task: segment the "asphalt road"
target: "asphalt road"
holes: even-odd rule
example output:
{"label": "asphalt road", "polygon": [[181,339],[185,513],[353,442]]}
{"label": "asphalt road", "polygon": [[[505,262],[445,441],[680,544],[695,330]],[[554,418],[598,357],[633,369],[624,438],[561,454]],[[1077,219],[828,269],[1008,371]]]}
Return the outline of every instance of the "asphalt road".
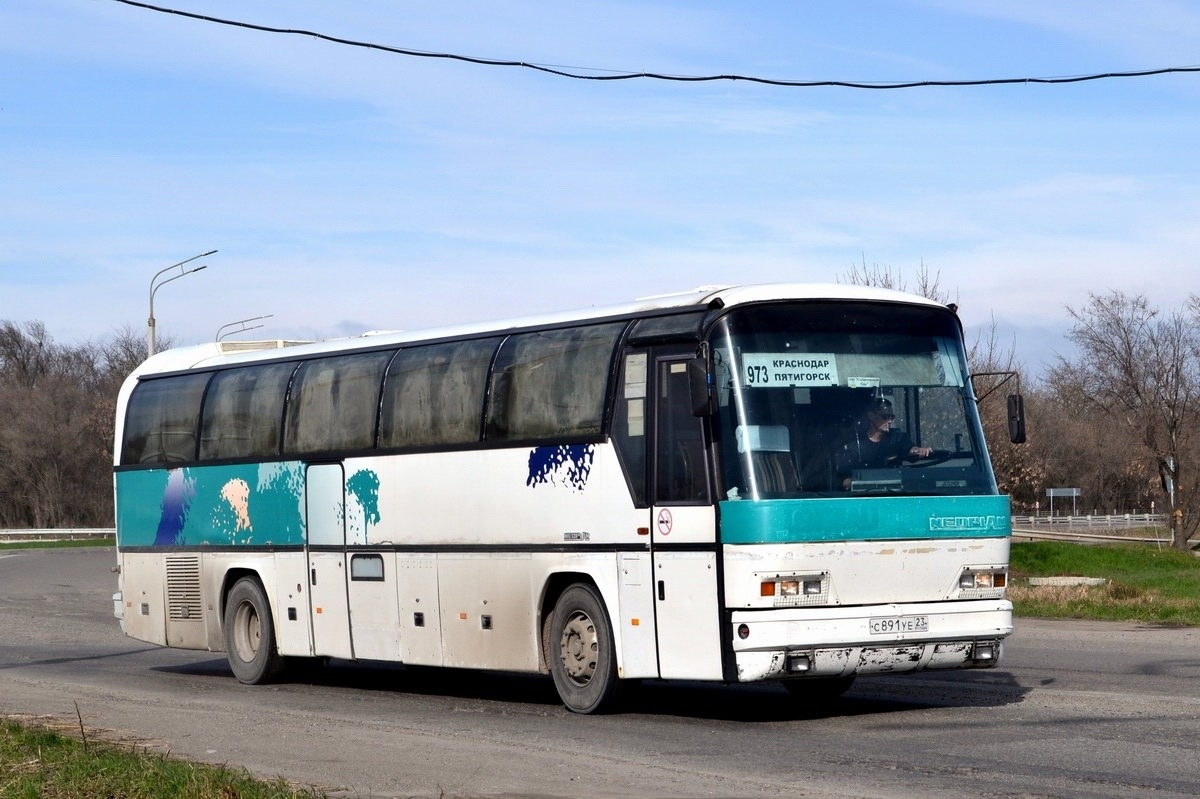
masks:
{"label": "asphalt road", "polygon": [[1000,669],[862,679],[832,708],[805,710],[778,687],[647,683],[626,698],[622,712],[602,717],[573,716],[559,705],[548,678],[336,664],[284,685],[241,687],[218,654],[160,649],[122,636],[111,614],[113,550],[89,550],[0,551],[0,714],[39,716],[73,724],[77,709],[96,732],[166,750],[179,756],[246,767],[261,776],[278,776],[359,797],[650,797],[881,797],[1179,797],[1200,795],[1200,631],[1099,623],[1020,620]]}

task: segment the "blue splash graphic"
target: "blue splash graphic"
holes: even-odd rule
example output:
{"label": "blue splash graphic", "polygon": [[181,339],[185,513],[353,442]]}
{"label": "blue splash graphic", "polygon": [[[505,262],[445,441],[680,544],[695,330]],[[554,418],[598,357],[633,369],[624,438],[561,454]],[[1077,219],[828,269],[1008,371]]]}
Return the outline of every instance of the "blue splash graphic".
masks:
{"label": "blue splash graphic", "polygon": [[536,487],[540,484],[557,484],[558,479],[562,479],[566,485],[577,491],[583,491],[586,487],[594,457],[594,444],[578,444],[536,448],[531,451],[528,462],[529,468],[527,486]]}
{"label": "blue splash graphic", "polygon": [[156,546],[169,546],[182,543],[184,527],[188,518],[192,500],[195,495],[195,481],[186,474],[184,469],[175,469],[168,472],[167,484],[163,495],[161,509],[162,511],[154,542]]}

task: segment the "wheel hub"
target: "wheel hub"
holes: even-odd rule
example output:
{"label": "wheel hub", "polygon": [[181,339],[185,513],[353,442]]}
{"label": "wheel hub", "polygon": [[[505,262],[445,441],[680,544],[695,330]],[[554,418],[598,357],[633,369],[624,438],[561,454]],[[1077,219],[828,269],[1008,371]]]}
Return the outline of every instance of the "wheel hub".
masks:
{"label": "wheel hub", "polygon": [[577,683],[584,684],[591,679],[596,670],[596,662],[599,646],[595,626],[589,617],[584,613],[577,611],[570,616],[564,627],[561,642],[561,659],[567,674]]}

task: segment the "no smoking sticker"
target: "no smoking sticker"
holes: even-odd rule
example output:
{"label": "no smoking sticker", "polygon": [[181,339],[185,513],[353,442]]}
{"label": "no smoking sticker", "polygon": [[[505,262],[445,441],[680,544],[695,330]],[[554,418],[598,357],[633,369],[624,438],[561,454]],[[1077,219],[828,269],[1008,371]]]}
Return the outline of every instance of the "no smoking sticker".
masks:
{"label": "no smoking sticker", "polygon": [[661,509],[658,514],[657,521],[657,526],[658,532],[662,535],[669,535],[673,526],[673,518],[669,509]]}

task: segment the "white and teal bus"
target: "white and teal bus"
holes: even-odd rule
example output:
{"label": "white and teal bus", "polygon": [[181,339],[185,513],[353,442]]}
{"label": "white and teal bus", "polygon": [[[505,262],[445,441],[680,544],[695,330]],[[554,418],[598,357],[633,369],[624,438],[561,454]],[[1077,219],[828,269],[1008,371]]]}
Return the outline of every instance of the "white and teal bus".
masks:
{"label": "white and teal bus", "polygon": [[[780,681],[798,696],[836,696],[858,675],[997,665],[1013,619],[1005,593],[1010,531],[1009,500],[997,491],[967,370],[961,326],[953,308],[903,293],[854,286],[797,284],[710,288],[613,307],[417,333],[385,333],[248,352],[213,344],[167,351],[144,362],[120,391],[116,419],[115,478],[119,587],[114,610],[128,636],[165,646],[225,652],[236,679],[252,685],[276,679],[292,659],[375,660],[434,667],[550,673],[566,707],[585,714],[607,707],[625,680]],[[866,465],[845,461],[856,419],[884,399],[914,451]]]}

